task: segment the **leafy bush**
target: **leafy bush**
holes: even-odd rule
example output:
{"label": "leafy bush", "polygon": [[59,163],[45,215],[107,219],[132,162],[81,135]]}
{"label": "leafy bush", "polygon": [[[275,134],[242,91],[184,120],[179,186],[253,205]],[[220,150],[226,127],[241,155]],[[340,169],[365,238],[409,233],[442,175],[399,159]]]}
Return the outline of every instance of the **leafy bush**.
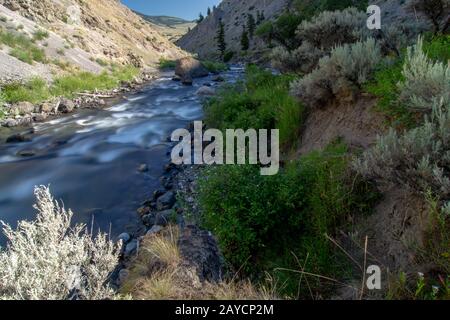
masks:
{"label": "leafy bush", "polygon": [[[206,169],[204,179],[200,179],[200,203],[204,226],[213,232],[218,237],[219,243],[227,261],[237,268],[241,267],[250,274],[257,275],[259,271],[282,267],[298,269],[298,263],[308,261],[305,271],[330,276],[342,276],[341,264],[335,259],[339,256],[323,234],[333,234],[349,213],[367,212],[374,200],[373,193],[358,183],[350,184],[345,173],[348,161],[346,154],[347,148],[340,143],[328,147],[325,151],[312,153],[289,165],[276,176],[261,176],[257,167],[247,166],[223,166]],[[279,271],[277,275],[287,281],[290,293],[298,289],[298,278],[291,273]],[[312,280],[310,283],[314,290],[316,282]],[[294,259],[293,252],[299,260]]]}
{"label": "leafy bush", "polygon": [[424,48],[423,46],[424,51],[430,59],[435,61],[439,61],[445,64],[450,60],[450,35],[442,35],[440,36],[434,36],[429,40],[424,42]]}
{"label": "leafy bush", "polygon": [[35,207],[38,212],[35,222],[20,221],[16,230],[7,225],[3,224],[5,234],[9,242],[8,247],[0,252],[0,299],[51,300],[82,299],[106,299],[113,297],[113,290],[107,285],[108,277],[118,263],[118,252],[112,242],[108,240],[106,234],[100,234],[93,239],[86,231],[85,226],[81,225],[71,226],[72,212],[64,209],[53,199],[48,188],[40,187],[35,190],[37,201]]}
{"label": "leafy bush", "polygon": [[272,41],[275,41],[288,50],[292,50],[298,47],[300,44],[295,37],[295,33],[298,26],[303,19],[299,14],[293,13],[288,12],[283,14],[274,22],[269,21],[265,22],[258,27],[256,31],[256,35],[264,39],[272,46]]}
{"label": "leafy bush", "polygon": [[431,111],[432,107],[437,104],[447,105],[450,101],[450,67],[448,63],[436,62],[429,59],[423,48],[423,39],[419,38],[418,42],[415,46],[408,48],[407,55],[403,71],[405,81],[400,83],[399,87],[400,91],[400,100],[410,108],[416,111]]}
{"label": "leafy bush", "polygon": [[209,72],[214,73],[219,73],[228,70],[228,66],[225,63],[212,61],[202,61],[202,63]]}
{"label": "leafy bush", "polygon": [[226,63],[230,62],[233,58],[234,56],[234,52],[230,51],[227,51],[224,55],[223,59],[225,63]]}
{"label": "leafy bush", "polygon": [[354,167],[366,178],[378,180],[387,184],[404,185],[417,192],[425,193],[431,190],[435,196],[442,200],[450,200],[450,103],[443,108],[436,105],[430,118],[421,126],[401,135],[392,129],[388,135],[379,138],[377,144],[354,163]]}
{"label": "leafy bush", "polygon": [[288,145],[294,143],[298,138],[299,130],[303,120],[303,108],[288,93],[289,84],[292,79],[290,76],[277,76],[252,66],[247,68],[245,82],[237,85],[229,87],[221,92],[205,106],[205,121],[209,127],[216,128],[223,130],[228,129],[280,129],[280,140],[283,145]]}
{"label": "leafy bush", "polygon": [[161,58],[159,62],[159,68],[162,69],[175,69],[177,64],[178,63],[174,60],[169,60]]}
{"label": "leafy bush", "polygon": [[291,92],[308,106],[313,108],[326,104],[333,96],[353,94],[355,89],[359,89],[371,76],[376,67],[382,59],[380,49],[374,39],[369,39],[364,42],[358,42],[351,45],[347,44],[336,48],[331,52],[331,56],[322,58],[319,62],[318,68],[301,79],[294,81],[291,86]]}

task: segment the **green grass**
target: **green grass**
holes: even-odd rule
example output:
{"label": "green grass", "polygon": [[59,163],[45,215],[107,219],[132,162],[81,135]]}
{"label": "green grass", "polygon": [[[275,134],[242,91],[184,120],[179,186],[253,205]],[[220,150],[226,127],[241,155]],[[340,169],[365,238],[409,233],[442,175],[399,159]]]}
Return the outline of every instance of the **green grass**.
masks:
{"label": "green grass", "polygon": [[283,147],[291,147],[298,141],[299,133],[303,122],[304,112],[304,107],[289,95],[289,83],[293,78],[287,75],[277,76],[253,66],[247,67],[246,76],[244,82],[236,85],[227,87],[219,93],[217,97],[208,102],[205,107],[205,121],[209,127],[216,128],[223,130],[228,129],[280,129],[280,141]]}
{"label": "green grass", "polygon": [[426,52],[430,59],[444,63],[448,63],[450,60],[450,35],[440,35],[436,36],[432,36],[424,42],[424,51]]}
{"label": "green grass", "polygon": [[[345,174],[348,165],[347,146],[337,142],[321,152],[314,152],[289,165],[276,176],[261,176],[257,166],[219,166],[206,169],[204,179],[200,179],[200,204],[204,226],[217,236],[221,249],[228,263],[236,270],[241,268],[245,275],[258,279],[265,272],[270,272],[279,282],[284,284],[283,293],[292,296],[297,296],[299,275],[291,271],[300,269],[299,263],[305,264],[305,271],[325,276],[342,279],[343,275],[349,274],[348,262],[342,253],[326,238],[324,234],[334,235],[338,227],[345,229],[345,221],[349,214],[364,214],[370,211],[377,196],[367,184]],[[316,278],[309,278],[312,291],[324,293],[323,282]],[[308,297],[309,293],[306,287],[301,287],[300,292],[302,297]]]}
{"label": "green grass", "polygon": [[35,31],[33,34],[33,40],[37,41],[41,41],[48,38],[49,37],[49,33],[45,30],[40,30],[42,29]]}
{"label": "green grass", "polygon": [[109,64],[108,62],[100,58],[96,58],[98,59],[95,59],[95,62],[101,66],[104,67],[108,66]]}
{"label": "green grass", "polygon": [[25,84],[12,84],[4,86],[3,91],[6,102],[11,103],[26,101],[33,103],[40,103],[54,96],[74,97],[77,93],[85,91],[106,90],[115,88],[125,81],[131,81],[134,77],[138,75],[139,71],[136,67],[126,66],[128,67],[118,67],[109,73],[105,72],[99,75],[94,74],[87,72],[82,72],[75,74],[61,77],[54,80],[53,84],[49,85],[43,80],[38,78],[33,79]]}
{"label": "green grass", "polygon": [[174,60],[169,60],[161,58],[159,62],[159,67],[161,70],[174,69],[176,68],[177,62]]}
{"label": "green grass", "polygon": [[26,36],[22,34],[18,34],[13,32],[7,32],[0,30],[0,44],[8,45],[11,49],[10,54],[20,60],[26,63],[31,64],[34,62],[46,63],[46,57],[45,52],[34,44],[33,40]]}
{"label": "green grass", "polygon": [[228,70],[228,68],[227,64],[221,62],[209,61],[202,61],[202,64],[207,68],[209,72],[214,73],[218,73],[223,72]]}
{"label": "green grass", "polygon": [[[403,105],[399,102],[399,91],[398,84],[404,81],[403,70],[405,59],[405,53],[403,52],[401,57],[391,62],[380,65],[374,76],[374,79],[364,86],[366,91],[378,97],[378,110],[382,112],[388,119],[388,124],[394,127],[402,129],[405,128],[412,128],[418,125],[424,119],[421,115],[416,114],[410,110],[407,106]],[[424,50],[432,60],[437,61],[448,62],[450,58],[450,36],[440,35],[442,36],[429,37],[424,43]]]}

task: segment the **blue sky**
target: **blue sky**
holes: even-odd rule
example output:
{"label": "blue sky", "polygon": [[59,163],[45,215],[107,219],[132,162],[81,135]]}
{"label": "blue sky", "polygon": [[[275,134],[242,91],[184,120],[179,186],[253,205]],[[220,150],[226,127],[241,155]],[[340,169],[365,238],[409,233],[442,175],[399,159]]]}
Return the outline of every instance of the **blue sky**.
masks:
{"label": "blue sky", "polygon": [[220,0],[150,0],[122,0],[123,3],[132,9],[148,15],[165,15],[183,18],[189,20],[197,19],[200,12],[206,13],[207,8],[220,3]]}

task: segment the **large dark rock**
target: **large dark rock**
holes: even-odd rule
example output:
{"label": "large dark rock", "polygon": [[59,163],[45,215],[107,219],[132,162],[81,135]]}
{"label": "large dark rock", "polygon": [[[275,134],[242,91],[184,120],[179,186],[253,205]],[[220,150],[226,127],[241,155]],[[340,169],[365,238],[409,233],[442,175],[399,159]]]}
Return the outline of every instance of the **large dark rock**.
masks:
{"label": "large dark rock", "polygon": [[200,280],[201,281],[218,282],[222,280],[222,268],[223,270],[222,259],[216,241],[212,235],[207,231],[202,230],[196,226],[191,225],[184,228],[178,242],[179,249],[184,261],[185,266],[190,267],[194,267]]}
{"label": "large dark rock", "polygon": [[174,192],[170,191],[161,196],[157,199],[157,210],[160,211],[166,210],[172,208],[176,201],[176,198]]}
{"label": "large dark rock", "polygon": [[209,72],[203,64],[199,61],[191,57],[186,57],[177,61],[177,65],[175,70],[175,74],[181,78],[182,83],[187,84],[192,83],[192,79],[208,76]]}
{"label": "large dark rock", "polygon": [[6,139],[6,143],[18,143],[27,142],[31,140],[23,134],[21,133],[17,134],[15,134],[11,136]]}

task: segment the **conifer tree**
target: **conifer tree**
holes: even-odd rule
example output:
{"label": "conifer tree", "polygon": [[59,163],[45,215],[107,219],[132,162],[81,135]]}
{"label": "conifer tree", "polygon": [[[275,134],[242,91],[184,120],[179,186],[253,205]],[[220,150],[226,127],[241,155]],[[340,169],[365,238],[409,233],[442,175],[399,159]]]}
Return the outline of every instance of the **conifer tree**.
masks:
{"label": "conifer tree", "polygon": [[248,50],[250,45],[249,40],[249,34],[245,26],[244,26],[241,38],[241,48],[243,51],[247,51]]}
{"label": "conifer tree", "polygon": [[219,23],[219,27],[218,29],[216,38],[218,46],[218,49],[220,53],[221,58],[223,59],[225,55],[226,50],[225,31],[225,27],[223,22],[221,20]]}
{"label": "conifer tree", "polygon": [[248,36],[252,39],[255,32],[256,26],[256,22],[254,17],[253,14],[248,14],[247,17],[247,24]]}

